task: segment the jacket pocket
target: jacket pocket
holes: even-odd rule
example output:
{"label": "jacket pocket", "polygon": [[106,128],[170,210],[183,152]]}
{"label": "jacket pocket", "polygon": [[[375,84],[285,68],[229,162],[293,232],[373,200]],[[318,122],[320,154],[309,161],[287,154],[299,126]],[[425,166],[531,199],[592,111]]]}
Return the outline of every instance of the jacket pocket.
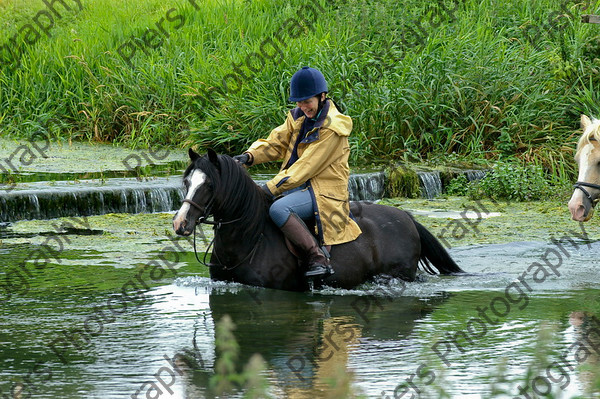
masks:
{"label": "jacket pocket", "polygon": [[332,186],[330,187],[321,187],[320,190],[319,195],[328,200],[333,200],[343,202],[349,201],[348,200],[349,195],[347,186]]}
{"label": "jacket pocket", "polygon": [[320,197],[321,196],[328,199],[329,200],[333,200],[341,202],[345,202],[347,201],[347,197],[344,197],[340,195],[332,194],[320,193]]}

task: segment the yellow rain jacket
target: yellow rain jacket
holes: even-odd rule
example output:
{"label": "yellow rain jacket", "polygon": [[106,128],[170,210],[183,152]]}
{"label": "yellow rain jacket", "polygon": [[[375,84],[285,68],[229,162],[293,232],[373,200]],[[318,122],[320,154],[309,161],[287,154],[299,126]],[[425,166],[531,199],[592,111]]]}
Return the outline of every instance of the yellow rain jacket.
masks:
{"label": "yellow rain jacket", "polygon": [[307,183],[314,202],[316,231],[323,245],[333,245],[352,241],[361,234],[360,228],[350,216],[348,186],[349,172],[348,159],[350,150],[348,137],[352,129],[352,119],[340,112],[328,98],[313,129],[307,132],[305,137],[299,144],[297,150],[298,158],[287,170],[285,168],[291,156],[303,122],[306,117],[300,108],[295,108],[288,113],[285,123],[272,130],[267,139],[260,139],[253,143],[247,152],[253,156],[253,165],[270,161],[283,160],[281,170],[267,185],[272,194],[276,196],[286,191]]}

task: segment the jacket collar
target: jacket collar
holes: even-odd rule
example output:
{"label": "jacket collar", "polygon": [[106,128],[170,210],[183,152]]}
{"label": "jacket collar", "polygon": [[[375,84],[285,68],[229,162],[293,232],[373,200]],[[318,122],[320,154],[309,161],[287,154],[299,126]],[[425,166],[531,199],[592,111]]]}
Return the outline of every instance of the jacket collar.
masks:
{"label": "jacket collar", "polygon": [[[330,98],[326,98],[325,102],[317,118],[317,120],[312,129],[320,129],[323,125],[326,120],[328,115],[331,102]],[[303,111],[298,107],[290,111],[295,122],[296,121],[303,116],[306,117]]]}

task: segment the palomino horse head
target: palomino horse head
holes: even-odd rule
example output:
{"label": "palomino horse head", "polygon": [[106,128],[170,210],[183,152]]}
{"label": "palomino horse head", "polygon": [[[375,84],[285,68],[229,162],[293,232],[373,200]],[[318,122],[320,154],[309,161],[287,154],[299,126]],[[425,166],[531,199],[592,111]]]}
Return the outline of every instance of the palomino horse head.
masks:
{"label": "palomino horse head", "polygon": [[217,154],[211,150],[208,151],[208,159],[202,157],[190,148],[189,155],[192,162],[185,172],[183,177],[183,181],[187,191],[182,205],[173,218],[173,228],[177,235],[188,236],[193,232],[197,222],[202,217],[206,218],[211,212],[213,204],[214,194],[214,176],[219,167],[219,162]]}
{"label": "palomino horse head", "polygon": [[573,220],[580,221],[588,221],[592,216],[594,207],[598,201],[600,194],[600,120],[593,118],[592,120],[583,114],[581,117],[581,125],[583,130],[583,134],[579,140],[575,157],[579,170],[577,183],[575,185],[575,189],[568,205]]}

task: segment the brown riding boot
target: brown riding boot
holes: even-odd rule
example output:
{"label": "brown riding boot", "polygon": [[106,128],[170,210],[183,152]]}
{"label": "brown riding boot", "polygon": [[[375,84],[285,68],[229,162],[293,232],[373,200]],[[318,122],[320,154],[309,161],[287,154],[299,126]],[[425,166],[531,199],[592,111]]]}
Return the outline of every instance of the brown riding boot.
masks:
{"label": "brown riding boot", "polygon": [[280,229],[289,240],[302,251],[307,258],[308,268],[304,275],[309,278],[320,277],[326,277],[334,273],[332,268],[329,265],[329,261],[320,248],[316,240],[312,235],[303,221],[296,214],[292,213],[286,222]]}

